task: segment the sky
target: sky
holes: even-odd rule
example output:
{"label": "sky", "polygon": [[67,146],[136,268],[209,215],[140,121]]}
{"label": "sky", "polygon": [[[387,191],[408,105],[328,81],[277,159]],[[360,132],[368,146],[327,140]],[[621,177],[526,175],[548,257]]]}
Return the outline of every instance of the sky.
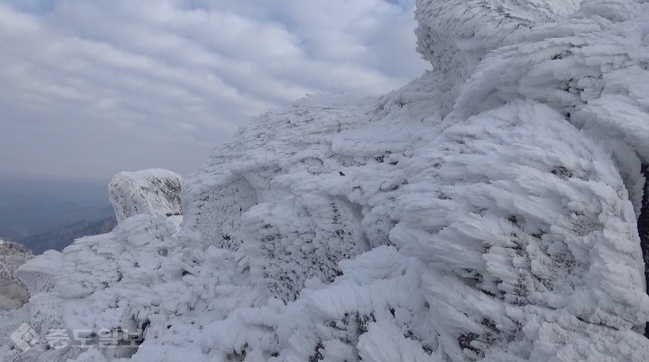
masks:
{"label": "sky", "polygon": [[0,1],[0,173],[23,175],[51,175],[75,178],[108,179],[118,172],[152,168],[165,168],[186,176],[195,171],[206,161],[212,148],[230,139],[239,127],[267,110],[289,108],[292,101],[308,93],[342,92],[357,96],[376,96],[398,88],[423,73],[429,67],[415,50],[414,0],[10,0]]}

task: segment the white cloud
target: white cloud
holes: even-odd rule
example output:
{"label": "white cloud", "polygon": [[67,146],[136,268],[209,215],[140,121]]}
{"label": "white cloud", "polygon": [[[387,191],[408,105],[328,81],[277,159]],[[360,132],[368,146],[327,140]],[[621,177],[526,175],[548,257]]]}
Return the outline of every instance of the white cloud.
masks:
{"label": "white cloud", "polygon": [[106,178],[121,170],[163,167],[187,174],[204,162],[213,146],[226,140],[238,126],[270,108],[283,108],[307,92],[344,92],[364,96],[384,93],[421,74],[426,65],[415,52],[412,13],[415,1],[354,0],[269,0],[265,1],[139,0],[88,1],[84,0],[4,0],[0,5],[0,111],[0,169],[8,171],[58,174]]}

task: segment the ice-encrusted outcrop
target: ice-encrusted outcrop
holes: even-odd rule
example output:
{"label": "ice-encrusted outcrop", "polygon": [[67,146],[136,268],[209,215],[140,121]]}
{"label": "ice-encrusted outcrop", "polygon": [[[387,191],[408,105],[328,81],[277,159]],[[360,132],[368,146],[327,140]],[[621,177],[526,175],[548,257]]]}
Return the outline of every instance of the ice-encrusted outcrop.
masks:
{"label": "ice-encrusted outcrop", "polygon": [[427,61],[431,62],[436,71],[446,73],[458,81],[462,81],[471,76],[477,64],[492,50],[512,43],[515,34],[523,34],[533,28],[543,24],[560,22],[575,12],[583,0],[502,0],[498,1],[476,0],[446,0],[442,1],[418,0],[415,14],[418,24],[416,31],[418,45],[417,49]]}
{"label": "ice-encrusted outcrop", "polygon": [[[208,163],[183,184],[184,225],[180,229],[169,219],[145,215],[126,217],[112,233],[79,240],[65,251],[53,294],[62,301],[61,325],[120,329],[146,326],[145,340],[131,361],[495,361],[648,361],[649,341],[642,333],[649,318],[649,306],[638,221],[642,215],[649,136],[649,2],[626,0],[553,1],[421,0],[417,4],[419,50],[435,69],[382,98],[357,100],[341,95],[308,96],[288,111],[264,114],[240,130],[234,141],[215,149]],[[111,360],[117,356],[104,351],[73,352],[79,362]]]}
{"label": "ice-encrusted outcrop", "polygon": [[109,185],[109,193],[110,201],[113,206],[118,222],[122,221],[131,216],[142,214],[157,216],[169,216],[182,214],[180,198],[180,194],[182,187],[182,176],[170,171],[161,169],[151,169],[133,172],[121,172],[112,179]]}

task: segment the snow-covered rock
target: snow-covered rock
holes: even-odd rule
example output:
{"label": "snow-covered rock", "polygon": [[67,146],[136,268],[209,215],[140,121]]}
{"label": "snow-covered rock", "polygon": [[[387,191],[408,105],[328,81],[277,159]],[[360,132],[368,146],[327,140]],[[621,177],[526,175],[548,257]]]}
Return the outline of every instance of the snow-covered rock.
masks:
{"label": "snow-covered rock", "polygon": [[[649,318],[649,300],[638,224],[647,208],[642,164],[649,164],[649,24],[649,2],[629,0],[502,0],[418,0],[418,49],[435,68],[396,91],[374,100],[337,95],[308,96],[296,102],[291,110],[265,114],[240,130],[234,141],[216,148],[206,165],[184,182],[181,196],[184,219],[167,218],[165,202],[122,202],[120,224],[112,233],[80,239],[64,251],[51,296],[60,317],[48,325],[117,330],[146,328],[143,342],[133,355],[103,349],[70,353],[78,361],[107,361],[129,357],[131,361],[494,361],[648,361],[649,339],[642,335]],[[60,361],[61,352],[38,347],[42,357]]]}
{"label": "snow-covered rock", "polygon": [[169,216],[182,214],[180,198],[180,194],[182,187],[182,176],[170,171],[161,169],[151,169],[133,172],[121,172],[112,179],[109,185],[109,197],[119,223],[131,216],[145,214],[156,216]]}

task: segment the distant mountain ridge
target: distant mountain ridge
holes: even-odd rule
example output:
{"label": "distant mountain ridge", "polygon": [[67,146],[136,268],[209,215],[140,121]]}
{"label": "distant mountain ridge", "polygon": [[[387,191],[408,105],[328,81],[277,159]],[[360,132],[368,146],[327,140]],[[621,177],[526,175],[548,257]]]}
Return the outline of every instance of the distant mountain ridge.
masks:
{"label": "distant mountain ridge", "polygon": [[87,207],[72,203],[66,203],[50,206],[45,206],[36,204],[8,207],[0,207],[0,216],[2,216],[0,223],[0,235],[14,240],[63,228],[83,220],[94,222],[105,219],[113,215],[113,211],[110,206],[100,207]]}
{"label": "distant mountain ridge", "polygon": [[43,179],[35,179],[12,177],[0,174],[0,236],[12,240],[23,240],[29,237],[66,228],[83,220],[90,222],[95,222],[103,220],[112,216],[114,212],[108,201],[107,184],[99,181]]}
{"label": "distant mountain ridge", "polygon": [[41,254],[47,250],[54,250],[61,251],[76,239],[81,237],[102,234],[109,232],[117,225],[117,221],[114,215],[98,221],[93,221],[83,220],[76,223],[60,229],[51,231],[28,237],[19,241],[31,250],[35,254]]}

